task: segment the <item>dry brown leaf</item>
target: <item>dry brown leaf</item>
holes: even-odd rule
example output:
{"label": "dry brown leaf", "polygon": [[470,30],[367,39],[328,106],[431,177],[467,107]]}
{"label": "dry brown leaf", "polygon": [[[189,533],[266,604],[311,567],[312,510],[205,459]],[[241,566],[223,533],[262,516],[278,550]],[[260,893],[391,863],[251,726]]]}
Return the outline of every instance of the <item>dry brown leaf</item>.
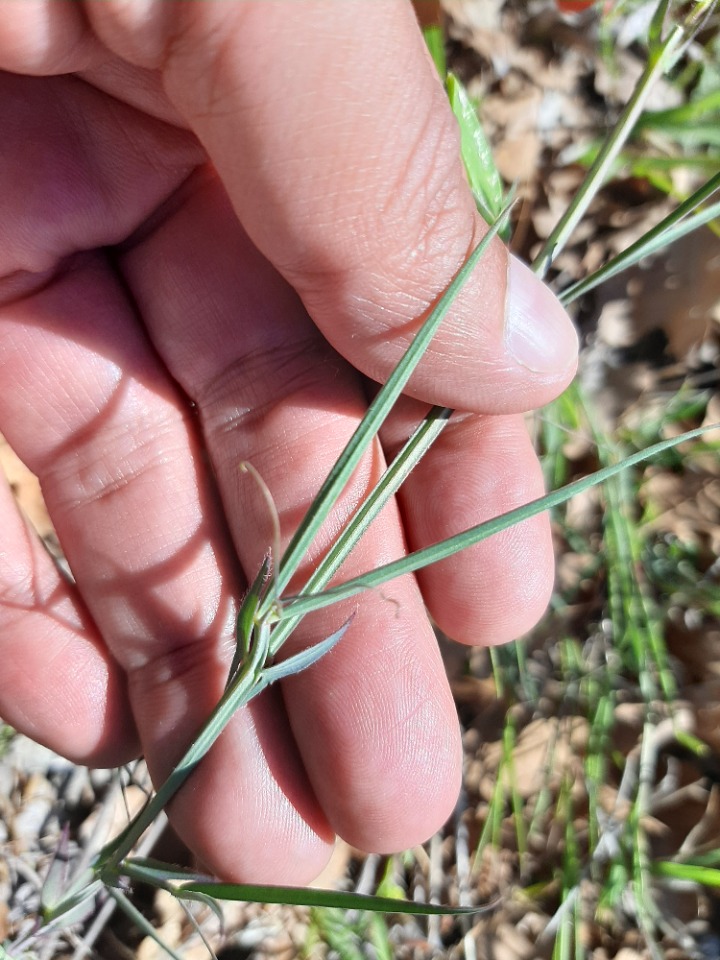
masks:
{"label": "dry brown leaf", "polygon": [[39,482],[35,476],[20,460],[4,438],[0,434],[0,473],[4,473],[20,508],[41,537],[47,537],[54,531],[46,509]]}
{"label": "dry brown leaf", "polygon": [[13,839],[16,853],[31,849],[38,838],[43,836],[43,829],[56,800],[56,792],[49,780],[41,772],[35,772],[30,775],[22,791],[22,799],[19,809],[9,824],[10,835]]}
{"label": "dry brown leaf", "polygon": [[483,0],[482,4],[474,0],[443,0],[443,8],[450,22],[450,29],[455,36],[462,35],[463,40],[469,45],[473,45],[475,37],[482,36],[484,31],[501,31],[501,12],[506,0]]}
{"label": "dry brown leaf", "polygon": [[494,158],[499,172],[506,181],[510,182],[531,180],[537,174],[541,150],[541,142],[535,131],[525,131],[514,136],[504,138],[497,146],[494,151]]}
{"label": "dry brown leaf", "polygon": [[622,947],[615,956],[615,960],[645,960],[644,955],[633,948],[627,947]]}
{"label": "dry brown leaf", "polygon": [[568,551],[560,554],[556,562],[556,580],[557,588],[562,596],[571,596],[582,587],[583,582],[596,563],[596,558],[593,554]]}
{"label": "dry brown leaf", "polygon": [[415,11],[418,21],[422,27],[439,25],[441,16],[439,0],[412,0]]}
{"label": "dry brown leaf", "polygon": [[[512,757],[514,770],[510,770],[504,764],[502,772],[506,789],[514,788],[523,799],[531,797],[544,785],[545,775],[549,774],[551,783],[556,785],[564,774],[570,774],[575,778],[587,742],[588,730],[587,719],[580,717],[534,719],[520,731]],[[502,759],[502,743],[487,744],[483,757],[485,772],[481,794],[487,800],[491,798]]]}
{"label": "dry brown leaf", "polygon": [[508,924],[499,924],[495,932],[491,960],[534,960],[536,953],[534,944],[515,927]]}
{"label": "dry brown leaf", "polygon": [[684,358],[695,345],[706,335],[711,316],[720,300],[720,239],[708,230],[698,230],[674,243],[665,254],[654,259],[650,265],[632,270],[625,277],[632,293],[631,306],[632,325],[638,337],[655,328],[663,329],[668,341],[668,353],[677,358]]}
{"label": "dry brown leaf", "polygon": [[[706,540],[715,555],[720,549],[720,481],[703,469],[695,470],[687,469],[681,475],[658,470],[648,476],[642,486],[640,493],[642,501],[652,505],[656,511],[661,511],[646,526],[647,531],[672,534],[683,542],[700,545]],[[710,454],[714,467],[718,468],[717,457]],[[703,466],[693,458],[693,466]]]}
{"label": "dry brown leaf", "polygon": [[574,530],[588,534],[598,529],[599,521],[602,516],[602,508],[601,504],[602,494],[598,487],[592,487],[574,496],[567,502],[565,518],[566,524]]}
{"label": "dry brown leaf", "polygon": [[[720,423],[720,392],[715,391],[711,396],[708,402],[705,415],[702,426],[706,427],[712,425]],[[703,454],[697,461],[702,468],[710,472],[716,472],[720,470],[720,458],[714,453]],[[708,444],[720,444],[720,428],[706,432],[703,436],[703,441]]]}
{"label": "dry brown leaf", "polygon": [[0,941],[4,941],[10,936],[10,930],[8,922],[9,908],[7,904],[0,901]]}

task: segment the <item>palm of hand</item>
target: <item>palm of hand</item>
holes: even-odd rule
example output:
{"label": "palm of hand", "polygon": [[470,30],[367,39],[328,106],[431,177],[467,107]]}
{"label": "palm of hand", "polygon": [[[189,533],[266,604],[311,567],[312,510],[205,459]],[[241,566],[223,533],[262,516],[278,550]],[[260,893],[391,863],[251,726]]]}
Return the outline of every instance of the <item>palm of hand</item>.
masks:
{"label": "palm of hand", "polygon": [[[249,240],[205,154],[148,74],[111,60],[109,68],[47,79],[0,75],[0,125],[7,135],[0,161],[0,243],[0,429],[38,476],[78,585],[66,585],[15,514],[7,490],[0,493],[4,551],[0,575],[0,648],[4,665],[0,708],[7,719],[71,757],[95,764],[119,764],[143,749],[155,779],[164,777],[221,694],[230,658],[237,598],[258,568],[272,536],[267,511],[254,486],[238,477],[238,463],[250,460],[270,486],[286,540],[365,410],[367,382],[321,335],[296,293]],[[364,600],[347,636],[333,655],[240,712],[171,809],[182,836],[214,870],[230,878],[292,882],[309,878],[321,868],[336,832],[366,849],[391,849],[423,839],[451,809],[458,786],[460,752],[454,708],[424,607],[461,639],[493,642],[508,638],[536,617],[545,600],[551,566],[546,525],[535,521],[470,552],[461,563],[403,579]],[[540,478],[520,417],[463,415],[453,424],[364,540],[342,573],[349,576],[464,527],[537,494]],[[349,486],[334,522],[335,528],[367,491],[424,407],[408,397]],[[332,610],[311,617],[292,640],[301,645],[335,630],[348,612]],[[527,554],[539,558],[519,580]]]}

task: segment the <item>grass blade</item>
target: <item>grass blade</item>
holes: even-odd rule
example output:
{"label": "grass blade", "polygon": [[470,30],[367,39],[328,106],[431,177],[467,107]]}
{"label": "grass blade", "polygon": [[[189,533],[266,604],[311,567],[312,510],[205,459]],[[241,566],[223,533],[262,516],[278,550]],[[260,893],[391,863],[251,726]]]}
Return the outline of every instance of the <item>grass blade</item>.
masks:
{"label": "grass blade", "polygon": [[235,712],[250,701],[257,693],[258,677],[242,669],[230,685],[195,739],[167,779],[158,789],[156,793],[121,833],[101,850],[96,861],[96,868],[108,883],[112,885],[120,863],[131,851],[139,838],[169,802],[192,773],[215,742]]}
{"label": "grass blade", "polygon": [[674,211],[625,250],[591,275],[565,289],[560,296],[561,302],[566,306],[583,294],[593,289],[612,277],[672,243],[681,237],[720,216],[720,201],[703,210],[693,213],[698,207],[720,189],[720,172],[682,203]]}
{"label": "grass blade", "polygon": [[109,887],[107,892],[116,902],[120,908],[134,925],[148,937],[152,939],[172,960],[183,960],[180,954],[176,952],[167,944],[162,939],[154,928],[140,910],[136,908],[126,896],[119,890]]}
{"label": "grass blade", "polygon": [[[586,212],[589,205],[608,176],[616,159],[632,132],[655,82],[668,69],[686,38],[685,25],[675,25],[655,56],[651,58],[633,92],[615,127],[605,140],[591,168],[574,198],[541,249],[532,266],[538,276],[544,277],[552,262],[564,246]],[[665,0],[658,6],[658,14],[664,15]]]}
{"label": "grass blade", "polygon": [[340,628],[324,640],[273,666],[265,668],[262,672],[262,686],[267,686],[284,678],[302,671],[315,663],[328,653],[343,637],[354,618],[354,612]]}
{"label": "grass blade", "polygon": [[[96,862],[98,871],[111,883],[123,859],[129,855],[138,839],[192,773],[220,735],[234,713],[245,705],[268,684],[262,680],[260,668],[264,665],[265,656],[278,650],[279,637],[270,651],[270,622],[280,620],[277,614],[280,604],[276,598],[288,583],[354,470],[396,401],[458,294],[492,241],[509,216],[509,203],[497,222],[491,227],[455,277],[413,340],[405,354],[368,408],[365,416],[332,469],[291,541],[274,576],[270,593],[257,606],[252,592],[241,609],[238,619],[239,630],[250,629],[252,634],[238,636],[238,643],[251,653],[239,667],[214,710],[171,774],[148,803],[123,831],[100,852]],[[253,587],[260,585],[262,568]]]}
{"label": "grass blade", "polygon": [[[330,550],[321,561],[299,594],[302,595],[323,589],[340,567],[364,532],[390,498],[399,488],[412,470],[432,444],[447,423],[452,413],[449,408],[433,407],[428,413],[421,424],[392,462],[371,492],[352,517]],[[291,618],[282,621],[273,631],[271,642],[271,652],[275,653],[282,645],[298,623],[299,618]]]}
{"label": "grass blade", "polygon": [[618,463],[612,464],[514,510],[475,526],[446,540],[414,552],[405,557],[317,594],[285,599],[277,612],[280,618],[302,615],[348,598],[368,589],[377,587],[390,580],[444,559],[526,519],[535,516],[608,479],[628,468],[651,458],[681,443],[698,437],[709,430],[716,429],[718,425],[707,425],[660,442],[633,454]]}
{"label": "grass blade", "polygon": [[121,872],[133,880],[168,890],[178,896],[200,895],[216,900],[245,901],[318,907],[364,910],[374,912],[431,915],[476,914],[489,911],[497,907],[497,900],[473,907],[445,907],[434,904],[409,901],[393,897],[386,897],[301,887],[289,887],[266,885],[249,885],[222,883],[187,869],[174,868],[154,859],[133,858],[123,863]]}
{"label": "grass blade", "polygon": [[164,889],[169,889],[169,881],[189,882],[194,881],[204,882],[211,879],[208,875],[186,868],[173,866],[153,858],[133,857],[124,861],[122,865],[122,874],[133,880]]}
{"label": "grass blade", "polygon": [[428,915],[468,915],[489,912],[497,906],[497,900],[474,907],[445,907],[440,905],[346,892],[312,888],[231,884],[208,881],[186,883],[174,888],[174,893],[180,897],[189,892],[204,894],[220,900],[241,901],[347,909],[399,914]]}
{"label": "grass blade", "polygon": [[431,25],[424,28],[423,33],[427,46],[436,69],[440,77],[444,80],[447,70],[447,66],[444,45],[445,47],[445,40],[443,31],[441,27],[437,25]]}
{"label": "grass blade", "polygon": [[654,875],[690,882],[712,888],[720,888],[720,870],[715,868],[689,862],[658,861],[652,865],[652,871]]}
{"label": "grass blade", "polygon": [[[438,328],[460,291],[509,215],[509,204],[502,215],[477,246],[451,283],[428,318],[418,332],[407,351],[368,408],[365,416],[338,459],[314,500],[312,505],[288,546],[276,572],[276,588],[279,595],[286,587],[359,462],[404,388]],[[270,600],[261,607],[260,616],[267,613],[274,602]]]}

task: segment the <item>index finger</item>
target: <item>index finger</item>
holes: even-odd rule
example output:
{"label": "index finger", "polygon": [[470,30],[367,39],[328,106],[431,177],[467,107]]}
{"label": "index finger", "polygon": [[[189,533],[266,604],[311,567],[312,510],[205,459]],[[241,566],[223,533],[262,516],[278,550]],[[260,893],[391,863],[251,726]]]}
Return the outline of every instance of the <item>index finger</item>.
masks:
{"label": "index finger", "polygon": [[[384,380],[406,348],[410,337],[486,229],[476,212],[459,157],[457,130],[407,0],[343,0],[168,4],[160,0],[109,0],[81,6],[97,37],[115,53],[133,63],[160,72],[172,104],[204,143],[252,240],[298,292],[325,336],[353,365],[375,380]],[[577,338],[565,313],[550,292],[497,242],[463,292],[410,383],[408,392],[425,401],[485,413],[515,413],[546,403],[566,386],[576,370]],[[98,45],[78,16],[75,2],[37,0],[14,10],[13,24],[0,23],[0,61],[24,68],[14,46],[21,27],[27,69],[67,67],[75,50],[83,68]]]}

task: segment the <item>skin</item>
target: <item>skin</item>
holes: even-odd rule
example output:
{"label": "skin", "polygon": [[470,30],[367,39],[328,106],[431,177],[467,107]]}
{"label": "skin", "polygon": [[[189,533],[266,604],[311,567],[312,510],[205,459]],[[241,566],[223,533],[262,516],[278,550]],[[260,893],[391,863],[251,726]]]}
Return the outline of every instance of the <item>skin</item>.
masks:
{"label": "skin", "polygon": [[[165,3],[154,0],[0,0],[0,425],[0,429],[40,481],[77,584],[66,584],[20,518],[7,488],[0,490],[0,712],[11,724],[78,762],[114,766],[144,751],[156,782],[164,777],[221,694],[232,649],[235,606],[272,540],[267,505],[238,464],[249,459],[271,489],[286,542],[359,419],[376,382],[385,379],[418,326],[484,232],[458,161],[457,133],[409,6],[402,0],[292,0]],[[294,649],[326,636],[358,608],[346,637],[327,658],[241,711],[170,807],[174,826],[209,869],[233,881],[300,883],[312,879],[326,863],[336,834],[365,850],[388,851],[423,841],[450,815],[460,783],[461,751],[456,713],[424,605],[443,629],[462,643],[504,643],[533,626],[547,604],[554,570],[547,520],[538,517],[431,569],[308,619],[290,643]],[[575,371],[577,340],[559,304],[496,242],[462,293],[373,450],[356,472],[335,514],[311,550],[306,573],[426,408],[440,402],[461,411],[343,568],[343,579],[469,526],[542,493],[540,471],[523,425],[522,412],[547,402],[565,387]]]}

